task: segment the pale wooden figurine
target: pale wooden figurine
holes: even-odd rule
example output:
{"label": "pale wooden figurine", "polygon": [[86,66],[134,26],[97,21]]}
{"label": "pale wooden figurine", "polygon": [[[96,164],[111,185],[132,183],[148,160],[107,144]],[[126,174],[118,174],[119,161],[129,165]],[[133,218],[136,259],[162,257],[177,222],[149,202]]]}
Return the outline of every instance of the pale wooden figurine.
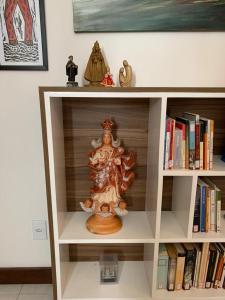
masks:
{"label": "pale wooden figurine", "polygon": [[123,87],[131,87],[132,83],[132,67],[128,64],[127,60],[124,60],[123,63],[123,67],[120,68],[119,73],[119,78],[120,86]]}
{"label": "pale wooden figurine", "polygon": [[124,148],[120,146],[120,142],[119,139],[114,140],[112,133],[113,122],[107,119],[102,124],[103,130],[103,134],[100,139],[92,141],[92,145],[95,149],[90,154],[89,159],[90,177],[94,184],[91,190],[90,197],[83,202],[80,203],[83,210],[87,212],[91,212],[92,216],[86,221],[87,228],[90,232],[98,234],[108,234],[116,232],[122,227],[122,223],[119,217],[127,214],[126,206],[128,206],[122,196],[122,195],[128,188],[134,180],[134,174],[131,170],[135,164],[135,155],[132,151],[126,154]]}

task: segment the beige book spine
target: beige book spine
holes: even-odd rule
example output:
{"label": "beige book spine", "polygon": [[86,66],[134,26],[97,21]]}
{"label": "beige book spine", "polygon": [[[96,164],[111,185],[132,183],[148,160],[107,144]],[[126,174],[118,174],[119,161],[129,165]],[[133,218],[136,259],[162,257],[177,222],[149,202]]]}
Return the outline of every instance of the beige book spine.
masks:
{"label": "beige book spine", "polygon": [[203,243],[202,248],[202,254],[200,264],[199,274],[198,283],[198,288],[203,288],[204,286],[204,279],[206,270],[208,255],[209,247],[209,243]]}
{"label": "beige book spine", "polygon": [[185,256],[181,257],[178,256],[177,259],[176,273],[175,280],[175,290],[181,290],[182,288],[183,278],[184,272],[185,260]]}

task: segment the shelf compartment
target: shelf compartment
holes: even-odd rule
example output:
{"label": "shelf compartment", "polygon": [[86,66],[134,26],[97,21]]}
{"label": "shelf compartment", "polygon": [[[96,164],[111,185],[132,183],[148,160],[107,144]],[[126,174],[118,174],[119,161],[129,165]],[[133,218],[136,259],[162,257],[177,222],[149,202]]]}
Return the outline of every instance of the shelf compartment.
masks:
{"label": "shelf compartment", "polygon": [[135,212],[130,211],[127,216],[123,217],[123,225],[122,229],[118,232],[113,234],[107,235],[98,235],[90,233],[86,228],[86,221],[90,215],[90,214],[83,212],[67,212],[60,216],[64,218],[63,219],[61,232],[59,236],[59,244],[78,243],[150,243],[154,241],[154,237],[149,221],[149,217],[146,212],[140,211]]}
{"label": "shelf compartment", "polygon": [[63,263],[64,265],[62,267],[67,270],[68,276],[64,290],[63,294],[62,299],[83,299],[116,298],[149,298],[149,284],[146,277],[144,263],[136,261],[124,261],[119,263],[119,284],[100,284],[99,267],[99,262],[73,262]]}
{"label": "shelf compartment", "polygon": [[166,176],[191,176],[195,175],[200,176],[225,176],[225,161],[224,163],[221,159],[221,155],[214,155],[213,162],[213,169],[211,170],[197,170],[181,169],[163,170],[163,175]]}
{"label": "shelf compartment", "polygon": [[189,223],[190,217],[190,208],[191,202],[193,181],[193,177],[185,176],[180,177],[164,177],[163,180],[162,208],[161,216],[160,237],[160,241],[171,241],[169,240],[177,241],[184,240],[188,238]]}
{"label": "shelf compartment", "polygon": [[[97,299],[102,298],[106,299],[133,298],[146,298],[150,297],[151,286],[153,270],[153,266],[154,244],[118,244],[111,247],[111,245],[103,245],[83,244],[81,245],[60,245],[60,268],[59,266],[61,285],[61,299]],[[118,254],[118,268],[119,278],[118,283],[102,284],[100,282],[100,272],[99,257],[101,252],[108,253],[114,253]]]}
{"label": "shelf compartment", "polygon": [[154,294],[154,299],[163,299],[161,300],[170,299],[184,299],[193,300],[200,299],[204,300],[210,298],[218,300],[224,300],[225,298],[225,289],[216,289],[216,290],[212,288],[210,289],[203,289],[193,288],[193,287],[189,290],[171,291],[165,290],[167,289],[157,290]]}

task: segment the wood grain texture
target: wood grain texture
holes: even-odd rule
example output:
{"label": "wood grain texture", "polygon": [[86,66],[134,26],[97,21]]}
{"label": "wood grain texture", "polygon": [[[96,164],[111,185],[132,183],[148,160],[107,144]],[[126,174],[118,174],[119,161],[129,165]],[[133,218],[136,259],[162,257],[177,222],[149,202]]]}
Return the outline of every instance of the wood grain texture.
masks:
{"label": "wood grain texture", "polygon": [[121,140],[122,144],[128,152],[131,150],[137,152],[137,163],[134,170],[136,177],[134,182],[125,195],[128,205],[128,210],[144,210],[145,206],[146,174],[148,137],[148,121],[149,103],[148,99],[114,99],[116,98],[99,99],[77,98],[73,100],[63,99],[63,106],[64,131],[65,151],[66,178],[67,188],[67,205],[68,211],[77,211],[81,210],[79,202],[89,197],[89,191],[92,183],[89,179],[89,171],[87,166],[88,162],[88,153],[92,150],[91,141],[96,138],[102,136],[102,129],[100,124],[104,119],[109,118],[114,119],[116,126],[114,133],[114,137],[118,136]]}
{"label": "wood grain texture", "polygon": [[141,261],[143,260],[144,250],[144,244],[93,244],[87,245],[89,244],[83,245],[85,244],[71,244],[69,246],[70,260],[73,261],[99,261],[100,254],[103,253],[118,254],[118,260],[135,261]]}
{"label": "wood grain texture", "polygon": [[172,200],[173,182],[173,177],[171,176],[167,176],[163,178],[163,185],[162,202],[162,211],[171,211],[172,207]]}
{"label": "wood grain texture", "polygon": [[51,268],[0,268],[0,284],[51,284],[52,282],[52,272]]}
{"label": "wood grain texture", "polygon": [[186,98],[168,98],[168,107],[167,112],[170,117],[174,118],[177,116],[182,116],[184,111],[200,114],[200,116],[215,120],[214,121],[215,125],[214,150],[214,154],[219,155],[225,152],[225,99],[221,98],[220,99],[214,98],[209,99],[205,98],[196,99]]}

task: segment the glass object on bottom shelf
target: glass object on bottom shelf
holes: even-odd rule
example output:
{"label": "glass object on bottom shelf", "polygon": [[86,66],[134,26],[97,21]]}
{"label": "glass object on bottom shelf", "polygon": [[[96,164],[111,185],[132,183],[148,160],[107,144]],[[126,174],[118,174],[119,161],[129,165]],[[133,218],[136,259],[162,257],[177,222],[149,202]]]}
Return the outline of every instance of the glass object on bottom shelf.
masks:
{"label": "glass object on bottom shelf", "polygon": [[100,279],[101,283],[117,283],[118,281],[118,255],[116,254],[107,254],[103,253],[100,257]]}

